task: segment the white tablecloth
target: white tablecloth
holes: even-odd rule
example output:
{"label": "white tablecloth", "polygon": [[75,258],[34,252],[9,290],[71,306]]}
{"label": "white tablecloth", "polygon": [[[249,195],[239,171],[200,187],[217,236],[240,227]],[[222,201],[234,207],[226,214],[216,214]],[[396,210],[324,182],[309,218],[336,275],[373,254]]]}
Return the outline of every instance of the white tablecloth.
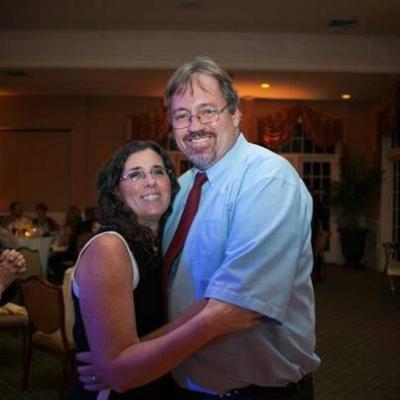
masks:
{"label": "white tablecloth", "polygon": [[43,276],[47,278],[47,267],[49,255],[50,247],[53,241],[54,241],[54,237],[50,237],[27,238],[17,238],[19,248],[20,247],[24,247],[28,248],[32,250],[38,250],[40,255],[42,271]]}

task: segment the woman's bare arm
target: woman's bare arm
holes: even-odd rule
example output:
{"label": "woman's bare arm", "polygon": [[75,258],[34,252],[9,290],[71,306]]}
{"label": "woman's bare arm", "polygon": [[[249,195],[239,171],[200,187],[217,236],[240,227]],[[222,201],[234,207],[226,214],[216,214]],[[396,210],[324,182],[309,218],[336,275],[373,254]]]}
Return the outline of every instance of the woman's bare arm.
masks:
{"label": "woman's bare arm", "polygon": [[256,313],[222,302],[211,300],[206,305],[202,304],[190,314],[184,316],[180,322],[165,329],[164,335],[139,342],[136,331],[132,290],[132,270],[126,246],[117,238],[107,234],[107,238],[101,237],[86,251],[81,260],[85,267],[80,269],[78,265],[77,279],[80,290],[80,304],[86,331],[92,354],[90,358],[94,366],[79,367],[83,382],[90,382],[86,377],[96,371],[96,377],[118,391],[122,391],[145,384],[163,375],[216,337],[255,325],[259,317]]}

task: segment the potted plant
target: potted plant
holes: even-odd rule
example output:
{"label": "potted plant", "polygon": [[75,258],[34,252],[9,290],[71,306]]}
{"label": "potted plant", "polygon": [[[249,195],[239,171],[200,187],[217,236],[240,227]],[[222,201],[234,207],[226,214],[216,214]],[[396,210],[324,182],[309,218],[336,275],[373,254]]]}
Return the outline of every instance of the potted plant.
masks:
{"label": "potted plant", "polygon": [[343,256],[348,264],[355,266],[360,266],[364,253],[366,236],[368,231],[368,220],[367,215],[380,188],[382,173],[379,169],[368,165],[365,160],[357,157],[346,157],[342,159],[341,172],[341,181],[333,183],[331,189],[330,204],[336,212],[338,216],[338,227]]}

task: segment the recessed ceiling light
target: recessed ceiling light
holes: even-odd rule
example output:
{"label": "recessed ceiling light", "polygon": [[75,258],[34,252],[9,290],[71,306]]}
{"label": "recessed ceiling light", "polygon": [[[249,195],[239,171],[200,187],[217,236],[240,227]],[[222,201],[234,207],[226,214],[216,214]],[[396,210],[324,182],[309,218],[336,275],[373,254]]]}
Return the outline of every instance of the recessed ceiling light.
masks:
{"label": "recessed ceiling light", "polygon": [[341,98],[344,100],[350,100],[351,98],[351,94],[347,93],[345,93],[341,95]]}
{"label": "recessed ceiling light", "polygon": [[267,89],[270,88],[270,84],[265,82],[261,83],[260,87],[263,89]]}

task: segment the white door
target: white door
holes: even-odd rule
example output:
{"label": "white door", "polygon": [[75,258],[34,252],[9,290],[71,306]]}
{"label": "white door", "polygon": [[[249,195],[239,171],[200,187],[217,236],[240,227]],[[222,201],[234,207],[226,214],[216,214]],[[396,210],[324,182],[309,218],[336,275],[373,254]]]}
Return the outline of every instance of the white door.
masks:
{"label": "white door", "polygon": [[343,264],[344,260],[342,255],[337,228],[336,218],[332,211],[327,204],[329,194],[332,181],[338,181],[340,178],[340,152],[336,150],[334,154],[296,153],[279,153],[292,164],[302,178],[309,189],[319,200],[323,208],[326,218],[326,225],[330,232],[329,248],[324,255],[327,262],[339,264]]}

